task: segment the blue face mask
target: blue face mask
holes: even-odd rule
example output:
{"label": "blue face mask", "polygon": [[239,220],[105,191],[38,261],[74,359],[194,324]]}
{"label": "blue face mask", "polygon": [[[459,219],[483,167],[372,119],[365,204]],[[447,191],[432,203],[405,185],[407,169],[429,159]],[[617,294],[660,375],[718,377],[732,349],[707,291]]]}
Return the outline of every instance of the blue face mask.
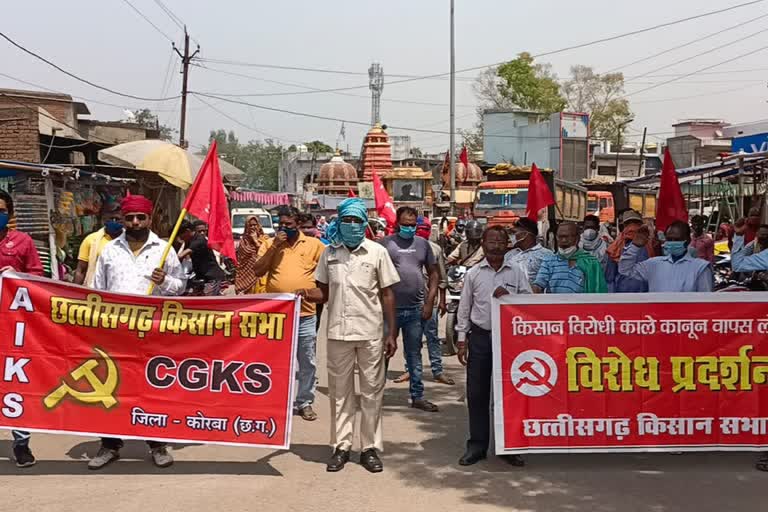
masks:
{"label": "blue face mask", "polygon": [[113,220],[108,220],[110,221],[105,222],[104,227],[107,234],[114,235],[118,235],[123,231],[123,226],[121,222]]}
{"label": "blue face mask", "polygon": [[346,246],[352,248],[358,247],[363,241],[365,237],[366,224],[362,223],[342,222],[339,226],[339,232],[342,243]]}
{"label": "blue face mask", "polygon": [[404,226],[400,225],[398,234],[402,239],[409,240],[414,238],[416,231],[416,226]]}
{"label": "blue face mask", "polygon": [[683,256],[687,253],[687,248],[684,241],[666,241],[662,246],[663,251],[664,255],[668,256],[672,256],[674,258],[678,258]]}
{"label": "blue face mask", "polygon": [[291,239],[295,238],[298,234],[298,229],[290,229],[283,227],[279,229],[285,233],[288,238]]}
{"label": "blue face mask", "polygon": [[0,230],[2,230],[6,228],[8,224],[9,220],[9,216],[8,213],[2,212],[4,213],[0,213]]}

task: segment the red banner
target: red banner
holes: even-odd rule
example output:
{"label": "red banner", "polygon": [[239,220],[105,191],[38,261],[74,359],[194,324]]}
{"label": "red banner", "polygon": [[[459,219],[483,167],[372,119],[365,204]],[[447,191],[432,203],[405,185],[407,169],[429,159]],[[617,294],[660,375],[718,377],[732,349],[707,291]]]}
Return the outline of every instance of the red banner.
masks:
{"label": "red banner", "polygon": [[686,294],[552,295],[511,297],[496,304],[494,315],[494,381],[496,453],[527,453],[653,451],[766,450],[768,443],[768,293],[744,293],[740,294]]}
{"label": "red banner", "polygon": [[293,295],[270,295],[242,298],[180,298],[132,296],[107,293],[38,278],[5,275],[0,281],[0,351],[3,380],[0,384],[0,428],[112,437],[289,448],[294,367],[299,302]]}

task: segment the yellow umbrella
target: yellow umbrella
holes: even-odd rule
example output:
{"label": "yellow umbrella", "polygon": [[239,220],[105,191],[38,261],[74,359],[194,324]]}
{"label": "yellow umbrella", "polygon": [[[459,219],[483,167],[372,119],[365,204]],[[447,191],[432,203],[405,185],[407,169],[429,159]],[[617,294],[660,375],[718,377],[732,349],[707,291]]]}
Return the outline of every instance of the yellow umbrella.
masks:
{"label": "yellow umbrella", "polygon": [[162,140],[141,140],[118,145],[98,151],[98,156],[100,160],[112,165],[124,167],[132,167],[136,169],[151,172],[155,172],[171,184],[182,189],[187,189],[193,182],[193,176],[197,171],[191,169],[190,160],[188,152],[176,145]]}

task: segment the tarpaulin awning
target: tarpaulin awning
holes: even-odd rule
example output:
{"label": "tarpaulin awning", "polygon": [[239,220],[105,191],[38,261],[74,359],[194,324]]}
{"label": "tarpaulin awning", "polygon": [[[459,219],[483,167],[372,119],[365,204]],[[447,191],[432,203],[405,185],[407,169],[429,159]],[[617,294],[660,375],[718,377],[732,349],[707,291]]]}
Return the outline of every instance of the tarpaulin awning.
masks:
{"label": "tarpaulin awning", "polygon": [[[725,178],[738,174],[739,169],[743,168],[745,173],[751,173],[754,165],[765,165],[768,161],[767,157],[762,155],[760,156],[745,156],[742,164],[737,160],[733,160],[725,162],[714,162],[676,170],[679,182],[682,184],[699,180],[703,178]],[[621,182],[629,186],[637,186],[649,188],[658,188],[660,181],[660,174],[654,174],[654,175],[642,177]]]}

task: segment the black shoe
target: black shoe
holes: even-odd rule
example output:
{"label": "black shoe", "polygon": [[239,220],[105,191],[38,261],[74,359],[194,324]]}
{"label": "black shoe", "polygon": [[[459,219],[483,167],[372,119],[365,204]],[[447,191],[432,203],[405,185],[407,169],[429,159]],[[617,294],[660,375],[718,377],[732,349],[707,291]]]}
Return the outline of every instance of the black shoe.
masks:
{"label": "black shoe", "polygon": [[464,466],[470,466],[475,464],[487,458],[486,452],[478,452],[466,451],[459,461],[459,465]]}
{"label": "black shoe", "polygon": [[30,467],[36,464],[36,460],[30,449],[28,445],[23,445],[21,446],[14,446],[13,450],[16,463],[16,467],[23,468]]}
{"label": "black shoe", "polygon": [[525,466],[525,460],[519,455],[506,455],[504,456],[500,456],[500,458],[509,464],[516,467],[521,467]]}
{"label": "black shoe", "polygon": [[326,467],[327,472],[337,472],[342,470],[350,458],[350,451],[337,448],[328,462]]}
{"label": "black shoe", "polygon": [[360,462],[363,467],[367,470],[372,473],[378,473],[383,471],[383,465],[375,449],[369,449],[362,452],[360,458]]}

